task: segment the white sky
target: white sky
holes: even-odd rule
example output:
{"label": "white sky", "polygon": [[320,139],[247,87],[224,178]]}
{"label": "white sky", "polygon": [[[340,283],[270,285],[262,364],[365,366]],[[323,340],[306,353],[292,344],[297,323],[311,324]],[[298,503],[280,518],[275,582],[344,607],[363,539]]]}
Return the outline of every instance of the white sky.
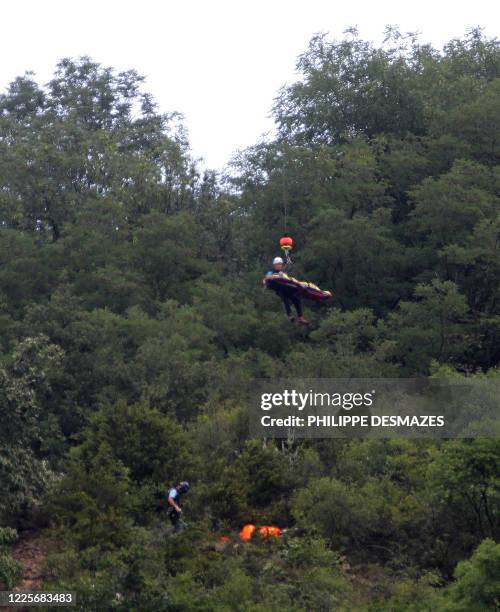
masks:
{"label": "white sky", "polygon": [[0,89],[4,88],[12,79],[28,70],[34,70],[40,83],[48,81],[56,63],[61,57],[87,55],[107,66],[112,66],[120,70],[134,68],[147,77],[146,90],[152,92],[162,111],[176,110],[184,113],[194,156],[203,157],[208,168],[221,168],[236,150],[254,144],[262,134],[274,128],[269,115],[273,100],[280,86],[293,81],[295,61],[315,32],[328,32],[338,38],[347,27],[356,25],[363,37],[379,42],[386,24],[398,25],[402,31],[421,31],[425,41],[440,46],[450,38],[462,35],[466,28],[481,24],[489,36],[498,35],[500,11],[494,0],[413,0],[357,0],[337,2],[325,0],[145,0],[19,0],[2,3],[2,16]]}

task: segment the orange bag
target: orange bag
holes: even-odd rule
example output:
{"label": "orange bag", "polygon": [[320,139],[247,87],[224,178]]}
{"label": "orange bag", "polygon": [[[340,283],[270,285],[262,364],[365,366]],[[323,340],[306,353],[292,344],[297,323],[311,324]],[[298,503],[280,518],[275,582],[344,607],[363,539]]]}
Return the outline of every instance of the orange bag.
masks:
{"label": "orange bag", "polygon": [[245,541],[249,541],[251,538],[253,534],[256,529],[256,526],[252,524],[245,524],[239,534],[240,538]]}
{"label": "orange bag", "polygon": [[278,537],[281,535],[282,531],[279,527],[273,526],[263,526],[259,528],[259,534],[263,537]]}

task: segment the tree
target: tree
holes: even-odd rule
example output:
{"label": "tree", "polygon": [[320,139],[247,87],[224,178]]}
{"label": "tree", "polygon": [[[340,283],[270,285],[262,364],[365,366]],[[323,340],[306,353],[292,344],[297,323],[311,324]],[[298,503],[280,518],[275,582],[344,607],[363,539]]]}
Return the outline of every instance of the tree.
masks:
{"label": "tree", "polygon": [[39,504],[47,486],[53,478],[47,462],[42,459],[40,451],[44,447],[45,439],[59,432],[43,427],[44,415],[41,410],[40,397],[50,392],[51,371],[58,367],[62,356],[59,347],[49,344],[47,338],[41,336],[34,338],[27,338],[19,344],[12,357],[12,361],[8,368],[0,370],[0,420],[2,424],[0,431],[0,480],[5,488],[0,504],[0,521],[11,521],[22,516],[21,511]]}
{"label": "tree", "polygon": [[385,328],[387,337],[396,343],[395,353],[403,366],[402,371],[408,373],[425,373],[430,366],[432,358],[443,362],[452,362],[460,359],[467,344],[465,334],[468,309],[464,298],[455,284],[449,281],[443,282],[435,279],[428,285],[418,285],[415,291],[416,302],[402,302],[396,312],[390,314]]}
{"label": "tree", "polygon": [[186,142],[182,131],[175,128],[176,116],[157,114],[150,96],[139,91],[143,80],[134,70],[117,74],[84,57],[77,61],[65,59],[59,63],[54,77],[45,89],[39,88],[29,75],[15,80],[0,101],[0,153],[0,182],[3,186],[0,201],[0,214],[3,226],[29,230],[57,242],[66,224],[74,221],[77,213],[89,202],[101,202],[111,196],[124,204],[130,221],[154,208],[168,213],[178,210],[182,204],[190,202],[196,175],[186,153]]}
{"label": "tree", "polygon": [[387,41],[394,45],[377,49],[367,42],[359,39],[355,30],[351,29],[343,41],[328,41],[325,35],[318,35],[311,40],[308,50],[299,59],[297,66],[302,75],[302,80],[282,90],[275,107],[275,114],[282,136],[299,142],[328,143],[336,142],[353,134],[364,134],[371,137],[383,132],[403,135],[409,132],[422,135],[425,131],[423,107],[411,56],[415,46],[401,38],[398,33],[390,33]]}
{"label": "tree", "polygon": [[500,570],[500,545],[489,539],[485,539],[477,548],[469,560],[460,562],[455,571],[456,582],[453,583],[446,589],[442,609],[455,612],[466,611],[477,612],[485,610],[494,610],[498,608],[500,597],[500,588],[498,578]]}

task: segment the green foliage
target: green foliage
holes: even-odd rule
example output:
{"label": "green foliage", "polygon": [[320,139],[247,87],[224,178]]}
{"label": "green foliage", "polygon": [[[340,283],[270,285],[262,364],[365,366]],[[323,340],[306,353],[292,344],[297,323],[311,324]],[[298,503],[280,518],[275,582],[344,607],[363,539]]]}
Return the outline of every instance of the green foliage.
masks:
{"label": "green foliage", "polygon": [[444,610],[457,611],[463,611],[467,610],[473,612],[481,610],[493,610],[497,608],[500,600],[500,586],[498,578],[500,570],[500,545],[489,539],[485,539],[474,552],[469,560],[460,562],[457,567],[455,573],[456,582],[452,583],[446,590]]}
{"label": "green foliage", "polygon": [[122,463],[129,471],[130,477],[138,484],[147,482],[174,483],[177,474],[184,470],[186,479],[191,477],[193,460],[186,433],[177,422],[155,410],[140,405],[128,406],[122,403],[112,406],[106,406],[92,417],[79,448],[84,457],[92,458],[102,444],[108,445],[116,459]]}
{"label": "green foliage", "polygon": [[362,132],[370,136],[385,132],[403,135],[407,132],[420,134],[424,131],[423,102],[419,94],[416,76],[409,63],[403,60],[408,47],[394,36],[393,47],[377,49],[368,43],[359,39],[356,31],[352,29],[343,41],[329,41],[322,35],[313,38],[306,53],[299,58],[298,67],[303,76],[302,81],[284,90],[276,104],[276,117],[284,135],[308,142],[326,142],[343,137],[351,132]]}
{"label": "green foliage", "polygon": [[87,546],[97,546],[103,544],[112,546],[123,545],[130,537],[134,518],[140,524],[150,521],[160,498],[164,502],[167,488],[180,479],[193,477],[194,462],[186,434],[176,422],[156,411],[143,406],[129,406],[121,404],[105,407],[93,416],[84,434],[81,444],[71,452],[67,474],[63,480],[55,486],[51,495],[52,519],[65,528],[72,539]]}
{"label": "green foliage", "polygon": [[133,242],[132,263],[154,292],[154,297],[161,300],[174,297],[184,299],[189,295],[187,286],[207,268],[206,263],[198,258],[203,242],[203,232],[193,216],[183,212],[173,216],[167,216],[155,211],[141,218],[138,230],[134,233]]}
{"label": "green foliage", "polygon": [[389,315],[387,323],[387,337],[395,342],[395,351],[406,374],[425,373],[432,360],[448,363],[458,363],[467,345],[467,337],[464,332],[467,328],[467,320],[468,308],[465,300],[454,283],[450,281],[443,282],[436,279],[427,285],[418,285],[415,291],[416,302],[402,302],[397,310]]}
{"label": "green foliage", "polygon": [[[497,437],[473,440],[464,440],[450,442],[429,466],[428,473],[431,500],[439,521],[443,517],[447,517],[446,528],[441,535],[443,542],[453,542],[452,548],[460,553],[460,548],[468,550],[486,537],[498,538],[500,534],[498,520],[500,509],[500,486],[498,478],[500,466],[500,442]],[[452,537],[458,530],[462,534],[460,538]]]}
{"label": "green foliage", "polygon": [[101,443],[93,454],[88,457],[78,449],[71,453],[66,475],[56,488],[51,499],[50,510],[54,521],[65,528],[65,537],[72,540],[81,548],[94,547],[101,547],[106,550],[125,545],[130,541],[132,522],[130,515],[138,501],[132,495],[130,479],[126,467],[114,457],[112,450],[106,443]]}
{"label": "green foliage", "polygon": [[53,372],[59,365],[62,355],[59,347],[49,344],[47,337],[40,336],[32,338],[27,338],[18,344],[13,353],[10,363],[6,369],[0,370],[0,420],[2,424],[0,431],[0,480],[4,489],[0,503],[0,519],[11,520],[27,505],[32,507],[38,504],[45,487],[51,479],[51,471],[37,450],[44,446],[51,435],[59,433],[50,427],[51,422],[44,421],[44,416],[41,411],[41,398],[51,393],[51,379]]}
{"label": "green foliage", "polygon": [[12,558],[9,552],[8,546],[15,542],[17,538],[17,533],[14,529],[6,527],[0,527],[0,588],[7,590],[11,590],[16,584],[22,573],[22,564]]}

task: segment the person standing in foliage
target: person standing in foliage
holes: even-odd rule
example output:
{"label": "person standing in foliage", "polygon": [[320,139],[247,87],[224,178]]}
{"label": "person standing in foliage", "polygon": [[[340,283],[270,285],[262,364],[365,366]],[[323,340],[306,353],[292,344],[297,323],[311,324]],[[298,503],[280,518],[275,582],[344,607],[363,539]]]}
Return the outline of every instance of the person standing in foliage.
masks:
{"label": "person standing in foliage", "polygon": [[168,493],[168,502],[169,506],[167,513],[171,522],[175,532],[179,531],[185,527],[185,524],[181,521],[182,507],[181,509],[182,496],[189,491],[189,483],[185,481],[181,481],[177,486],[170,489]]}

